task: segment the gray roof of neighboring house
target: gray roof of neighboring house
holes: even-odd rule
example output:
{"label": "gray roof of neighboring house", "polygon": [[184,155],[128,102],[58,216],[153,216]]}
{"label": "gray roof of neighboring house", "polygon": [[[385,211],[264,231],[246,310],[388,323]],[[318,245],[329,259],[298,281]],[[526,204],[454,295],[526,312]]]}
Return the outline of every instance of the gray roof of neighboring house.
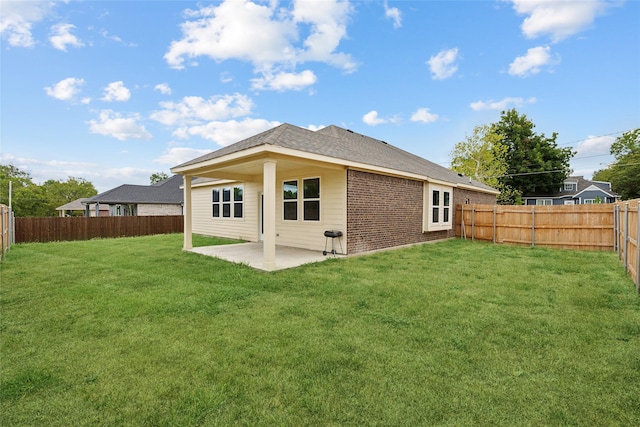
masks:
{"label": "gray roof of neighboring house", "polygon": [[84,211],[86,207],[86,206],[82,203],[88,199],[89,198],[80,198],[63,205],[56,208],[56,210],[64,211],[69,210],[80,210]]}
{"label": "gray roof of neighboring house", "polygon": [[183,179],[181,175],[174,175],[167,179],[151,185],[135,185],[125,184],[99,194],[84,201],[84,204],[102,203],[107,204],[183,204],[183,190],[179,187],[183,184]]}
{"label": "gray roof of neighboring house", "polygon": [[488,186],[460,175],[451,170],[398,148],[385,142],[332,125],[321,129],[317,131],[313,131],[288,124],[283,124],[276,127],[231,145],[176,166],[176,168],[193,165],[251,148],[263,145],[272,145],[335,158],[424,176],[454,184],[464,184],[487,190],[496,190]]}
{"label": "gray roof of neighboring house", "polygon": [[595,186],[604,192],[616,198],[618,194],[610,189],[610,183],[598,181],[585,180],[583,176],[570,176],[563,181],[566,183],[576,183],[577,190],[564,190],[564,188],[552,193],[534,193],[522,196],[525,198],[537,198],[541,197],[556,198],[565,198],[569,197],[572,198],[585,190],[591,186]]}

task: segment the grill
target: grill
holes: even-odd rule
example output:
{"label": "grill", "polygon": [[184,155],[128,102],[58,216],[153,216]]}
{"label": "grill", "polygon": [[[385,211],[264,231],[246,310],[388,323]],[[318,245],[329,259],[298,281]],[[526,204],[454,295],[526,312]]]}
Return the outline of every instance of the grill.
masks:
{"label": "grill", "polygon": [[[335,240],[337,237],[341,252],[339,254],[343,255],[344,255],[342,246],[340,238],[343,235],[341,231],[337,230],[328,230],[324,232],[325,240],[325,249],[322,254],[326,256],[329,252],[334,255],[338,254],[335,250]],[[329,239],[331,239],[331,252],[327,251],[327,248]]]}

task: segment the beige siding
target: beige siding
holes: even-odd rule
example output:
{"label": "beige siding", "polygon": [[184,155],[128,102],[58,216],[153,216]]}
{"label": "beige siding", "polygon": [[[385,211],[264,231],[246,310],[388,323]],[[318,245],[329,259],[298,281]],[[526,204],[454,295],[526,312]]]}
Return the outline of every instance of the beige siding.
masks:
{"label": "beige siding", "polygon": [[197,234],[214,236],[251,241],[258,241],[258,195],[262,188],[262,183],[249,182],[251,183],[237,183],[227,184],[224,186],[231,186],[239,184],[243,185],[243,198],[244,203],[242,219],[230,218],[213,218],[212,213],[212,189],[220,186],[215,186],[197,187],[192,189],[193,217],[193,233]]}
{"label": "beige siding", "polygon": [[[343,231],[342,246],[346,252],[346,172],[341,170],[311,167],[303,169],[276,173],[276,244],[286,246],[322,251],[325,246],[324,230],[336,230]],[[192,190],[193,204],[193,232],[197,234],[217,236],[252,241],[259,241],[259,196],[262,191],[262,177],[258,176],[255,182],[243,182],[244,190],[244,219],[229,219],[213,218],[211,192],[216,186],[197,187]],[[320,177],[320,221],[302,221],[302,179]],[[283,221],[283,182],[295,179],[299,181],[298,221]],[[336,240],[336,249],[340,252],[340,246]]]}
{"label": "beige siding", "polygon": [[[278,174],[276,209],[276,230],[278,235],[276,239],[277,244],[314,250],[323,250],[325,246],[324,230],[339,230],[343,232],[342,247],[346,252],[346,171],[315,168],[308,168],[300,171],[289,172],[283,175]],[[320,177],[320,221],[302,221],[302,179]],[[299,179],[298,221],[283,221],[283,181]],[[340,251],[340,247],[336,239],[337,250]],[[331,244],[329,240],[329,250]]]}
{"label": "beige siding", "polygon": [[178,205],[160,204],[138,204],[137,209],[137,216],[163,216],[182,215],[182,206]]}

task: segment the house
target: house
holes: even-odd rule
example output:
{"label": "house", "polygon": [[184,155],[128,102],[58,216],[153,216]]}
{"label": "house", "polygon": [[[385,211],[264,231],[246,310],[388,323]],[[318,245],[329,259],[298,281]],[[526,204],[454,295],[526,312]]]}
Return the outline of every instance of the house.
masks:
{"label": "house", "polygon": [[[82,203],[89,198],[80,198],[73,201],[58,207],[55,209],[59,212],[59,216],[62,217],[73,216],[74,212],[77,215],[86,215],[86,206]],[[89,216],[95,217],[96,216],[109,216],[109,211],[108,206],[101,207],[98,215],[96,215],[96,207],[95,205],[90,208]]]}
{"label": "house", "polygon": [[582,176],[571,176],[564,180],[562,187],[555,193],[533,194],[523,196],[522,199],[526,205],[566,205],[583,204],[606,203],[614,203],[619,200],[620,196],[611,190],[611,184],[608,182],[587,180]]}
{"label": "house", "polygon": [[185,223],[184,250],[192,249],[192,233],[240,239],[253,242],[263,241],[264,269],[275,269],[275,246],[279,245],[321,251],[326,247],[325,231],[341,231],[339,243],[346,254],[352,254],[451,237],[455,236],[455,205],[463,203],[494,203],[499,191],[382,141],[335,126],[313,131],[287,124],[282,125],[174,167],[170,171],[184,176]]}
{"label": "house", "polygon": [[183,193],[182,186],[183,180],[181,176],[175,175],[167,179],[151,185],[135,185],[125,184],[94,196],[82,202],[85,206],[86,211],[85,215],[88,216],[91,209],[102,211],[104,206],[108,206],[108,216],[148,216],[171,215],[182,215]]}

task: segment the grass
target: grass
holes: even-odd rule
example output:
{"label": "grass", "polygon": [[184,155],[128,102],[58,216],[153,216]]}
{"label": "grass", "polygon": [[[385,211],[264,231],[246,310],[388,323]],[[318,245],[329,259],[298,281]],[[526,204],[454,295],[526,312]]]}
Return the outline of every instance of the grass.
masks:
{"label": "grass", "polygon": [[[181,234],[105,240],[15,245],[2,263],[0,295],[0,424],[4,426],[95,426],[296,425],[640,425],[640,299],[614,254],[510,247],[456,240],[347,259],[336,259],[270,274],[181,250]],[[195,245],[224,243],[196,236]]]}

